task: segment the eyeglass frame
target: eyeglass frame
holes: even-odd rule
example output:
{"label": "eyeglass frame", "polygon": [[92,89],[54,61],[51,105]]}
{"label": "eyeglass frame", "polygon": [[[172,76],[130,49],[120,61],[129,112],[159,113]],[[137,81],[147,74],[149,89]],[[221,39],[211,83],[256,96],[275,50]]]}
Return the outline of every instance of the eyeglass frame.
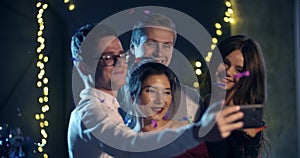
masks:
{"label": "eyeglass frame", "polygon": [[[107,52],[103,52],[103,54],[105,53],[105,56],[102,55],[99,59],[100,60],[102,60],[105,66],[115,66],[116,64],[119,60],[120,59],[124,59],[126,64],[127,62],[128,64],[129,56],[130,58],[130,53],[122,51],[119,51],[121,52],[117,55],[113,55],[113,52]],[[110,63],[107,62],[112,62]],[[109,55],[106,55],[107,54]]]}

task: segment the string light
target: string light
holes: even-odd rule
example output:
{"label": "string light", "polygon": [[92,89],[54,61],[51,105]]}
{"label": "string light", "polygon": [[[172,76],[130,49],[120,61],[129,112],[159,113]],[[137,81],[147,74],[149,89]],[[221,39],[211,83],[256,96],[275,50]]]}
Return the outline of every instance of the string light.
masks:
{"label": "string light", "polygon": [[71,11],[73,11],[75,9],[75,5],[74,4],[70,4],[68,9]]}
{"label": "string light", "polygon": [[[212,55],[212,51],[216,46],[218,43],[218,39],[217,37],[219,37],[223,35],[222,27],[221,23],[217,22],[216,22],[214,26],[215,26],[215,31],[216,37],[213,37],[212,38],[211,50],[208,52],[205,58],[205,61],[209,63],[211,59]],[[226,7],[223,20],[225,23],[229,23],[231,24],[235,23],[235,21],[233,17],[234,10],[232,8],[232,3],[228,0],[226,0],[225,3],[225,7]]]}
{"label": "string light", "polygon": [[235,21],[233,17],[232,17],[234,13],[234,11],[233,11],[231,2],[228,0],[226,1],[225,2],[225,6],[227,7],[224,18],[223,17],[224,22],[233,24]]}
{"label": "string light", "polygon": [[76,6],[75,5],[72,1],[73,0],[69,1],[71,0],[64,0],[64,3],[68,5],[68,10],[71,11],[75,10]]}
{"label": "string light", "polygon": [[44,2],[38,1],[36,5],[38,12],[36,18],[37,18],[38,30],[36,34],[37,36],[36,40],[39,44],[37,48],[36,47],[37,59],[38,59],[36,65],[38,69],[37,82],[37,88],[41,89],[42,91],[43,96],[39,96],[38,99],[38,103],[40,104],[41,108],[41,112],[34,115],[35,121],[36,119],[39,123],[40,129],[40,133],[42,137],[40,142],[38,144],[37,149],[32,152],[36,154],[41,153],[42,154],[44,158],[48,158],[48,154],[45,153],[44,148],[47,144],[47,137],[48,137],[46,129],[49,125],[49,122],[45,120],[47,116],[44,114],[50,110],[49,104],[45,105],[43,104],[48,103],[49,99],[48,97],[49,93],[49,85],[48,87],[49,80],[46,76],[47,72],[45,68],[48,61],[48,56],[45,55],[43,51],[44,50],[46,46],[45,41],[46,43],[46,39],[43,35],[45,27],[45,22],[43,17],[44,11],[48,8],[48,4]]}

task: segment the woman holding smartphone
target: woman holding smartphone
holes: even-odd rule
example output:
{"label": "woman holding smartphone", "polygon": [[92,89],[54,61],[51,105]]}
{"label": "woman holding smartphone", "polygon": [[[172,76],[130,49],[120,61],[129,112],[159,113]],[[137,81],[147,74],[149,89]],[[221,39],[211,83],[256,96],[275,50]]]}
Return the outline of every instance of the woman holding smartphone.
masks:
{"label": "woman holding smartphone", "polygon": [[[212,86],[216,86],[226,92],[225,99],[225,106],[245,105],[256,104],[261,104],[265,105],[266,101],[266,73],[265,64],[262,52],[257,42],[250,38],[242,35],[236,35],[228,38],[217,45],[223,59],[223,63],[217,63],[212,59],[211,65],[215,67],[215,76],[211,79]],[[239,158],[243,157],[252,158],[257,157],[262,154],[266,146],[266,137],[264,134],[263,130],[266,126],[262,123],[261,127],[255,128],[244,128],[240,130],[233,131],[229,137],[219,142],[206,142],[206,144],[208,151],[213,157],[222,158],[232,158],[234,157]],[[209,103],[209,100],[214,100],[208,96],[204,102]]]}

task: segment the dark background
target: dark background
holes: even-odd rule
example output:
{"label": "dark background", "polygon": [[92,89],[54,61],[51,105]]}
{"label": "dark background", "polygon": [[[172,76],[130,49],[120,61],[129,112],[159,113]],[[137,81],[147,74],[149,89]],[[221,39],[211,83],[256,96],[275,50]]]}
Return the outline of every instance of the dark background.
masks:
{"label": "dark background", "polygon": [[[268,126],[267,133],[271,140],[272,150],[272,157],[298,157],[299,153],[297,113],[299,114],[297,106],[297,86],[299,82],[297,78],[297,65],[299,61],[296,48],[297,44],[296,39],[300,29],[296,25],[296,19],[300,18],[296,11],[296,0],[290,0],[283,2],[278,0],[272,1],[261,1],[257,0],[251,1],[242,0],[238,1],[232,1],[237,23],[231,25],[223,23],[223,36],[219,37],[219,41],[231,34],[244,34],[254,38],[260,43],[266,60],[268,76],[268,107],[266,113],[266,118]],[[225,6],[223,0],[200,1],[199,2],[187,0],[183,1],[158,1],[154,2],[138,1],[108,1],[76,0],[70,1],[76,5],[75,11],[68,11],[68,4],[64,4],[63,1],[48,0],[48,7],[43,15],[45,25],[44,36],[46,40],[46,47],[43,52],[50,59],[45,68],[46,75],[49,79],[49,101],[50,111],[44,114],[50,125],[46,129],[48,135],[47,144],[43,150],[51,157],[67,157],[67,149],[66,136],[69,116],[74,105],[72,95],[72,63],[70,53],[70,39],[73,33],[82,25],[93,22],[99,22],[113,14],[130,8],[142,6],[162,6],[178,10],[187,14],[203,25],[211,35],[215,37],[214,28],[214,22],[221,22],[224,16]],[[0,66],[2,70],[0,82],[1,91],[0,100],[0,122],[2,138],[4,138],[3,132],[19,127],[25,139],[24,146],[27,157],[41,157],[40,152],[33,152],[41,138],[39,122],[34,119],[34,115],[41,112],[38,97],[42,95],[42,90],[36,87],[38,70],[36,66],[37,58],[36,49],[39,45],[36,41],[38,26],[36,19],[38,9],[35,6],[36,0],[17,1],[1,0],[0,5],[0,18],[1,22],[0,29]],[[203,61],[202,57],[189,52],[195,52],[193,46],[179,35],[176,45],[176,49],[188,52],[183,54],[193,63],[196,59]],[[124,48],[128,50],[130,31],[122,37]]]}

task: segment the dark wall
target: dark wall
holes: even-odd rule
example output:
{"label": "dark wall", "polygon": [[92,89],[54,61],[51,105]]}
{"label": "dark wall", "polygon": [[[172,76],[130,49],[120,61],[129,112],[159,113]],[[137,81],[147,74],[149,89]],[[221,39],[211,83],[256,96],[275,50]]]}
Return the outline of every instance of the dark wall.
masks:
{"label": "dark wall", "polygon": [[295,39],[296,35],[295,30],[295,0],[281,1],[277,0],[273,1],[265,1],[255,0],[251,1],[239,0],[241,1],[234,0],[234,6],[236,13],[237,23],[232,26],[232,34],[244,34],[252,37],[259,42],[263,51],[267,67],[268,87],[268,99],[266,112],[267,118],[266,118],[268,127],[266,131],[271,141],[272,150],[271,153],[272,157],[288,157],[290,158],[298,156],[298,148],[297,139],[299,132],[297,129],[297,115],[296,92],[296,62]]}
{"label": "dark wall", "polygon": [[[41,113],[41,104],[38,103],[38,97],[43,95],[42,88],[37,88],[36,84],[38,80],[37,76],[39,71],[36,65],[38,58],[36,51],[38,44],[36,40],[38,28],[36,17],[38,10],[35,6],[36,0],[24,1],[0,1],[0,18],[1,22],[0,29],[0,45],[1,51],[0,55],[1,71],[0,88],[1,86],[0,105],[0,124],[1,140],[8,138],[7,131],[10,132],[17,128],[20,128],[24,137],[24,150],[27,157],[42,157],[37,150],[37,143],[41,142],[40,121],[36,121],[34,116]],[[49,127],[45,128],[48,134],[47,143],[44,149],[51,157],[67,157],[66,129],[67,129],[68,110],[71,104],[71,97],[69,84],[66,84],[70,77],[70,71],[71,63],[70,58],[66,59],[69,54],[66,44],[68,36],[66,24],[62,18],[56,12],[50,4],[43,14],[45,27],[43,36],[46,38],[46,46],[43,53],[49,57],[49,62],[45,64],[46,75],[49,80],[49,101],[50,111],[45,113],[45,120],[49,120]],[[1,149],[1,155],[5,151]]]}

